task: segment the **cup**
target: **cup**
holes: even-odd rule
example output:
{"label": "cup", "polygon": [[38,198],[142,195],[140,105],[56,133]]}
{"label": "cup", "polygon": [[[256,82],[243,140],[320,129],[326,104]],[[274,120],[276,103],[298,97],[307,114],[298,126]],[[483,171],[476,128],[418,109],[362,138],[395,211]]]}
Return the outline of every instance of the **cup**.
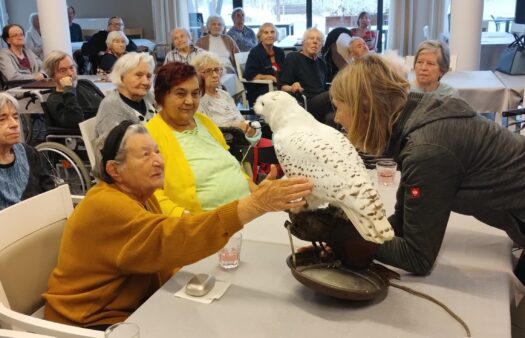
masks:
{"label": "cup", "polygon": [[140,338],[140,330],[138,325],[133,323],[126,322],[117,323],[112,325],[105,330],[105,338]]}
{"label": "cup", "polygon": [[237,233],[232,236],[224,247],[218,252],[219,264],[222,268],[228,270],[237,268],[239,266],[242,241],[242,233]]}
{"label": "cup", "polygon": [[385,160],[381,160],[376,163],[376,167],[378,183],[381,186],[394,186],[395,182],[395,177],[397,166],[396,161]]}

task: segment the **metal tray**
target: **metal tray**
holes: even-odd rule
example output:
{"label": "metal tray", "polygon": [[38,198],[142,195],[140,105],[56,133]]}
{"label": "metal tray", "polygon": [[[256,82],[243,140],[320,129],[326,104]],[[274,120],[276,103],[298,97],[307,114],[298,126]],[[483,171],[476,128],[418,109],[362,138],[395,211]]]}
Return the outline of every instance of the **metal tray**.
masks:
{"label": "metal tray", "polygon": [[313,290],[330,296],[342,299],[358,301],[364,301],[373,299],[377,297],[386,295],[388,287],[388,276],[382,276],[382,270],[380,265],[373,264],[368,268],[360,270],[352,270],[344,266],[337,260],[332,257],[324,258],[319,257],[316,250],[310,250],[294,254],[296,259],[296,266],[293,266],[292,254],[287,259],[287,264],[290,268],[293,276],[301,283]]}

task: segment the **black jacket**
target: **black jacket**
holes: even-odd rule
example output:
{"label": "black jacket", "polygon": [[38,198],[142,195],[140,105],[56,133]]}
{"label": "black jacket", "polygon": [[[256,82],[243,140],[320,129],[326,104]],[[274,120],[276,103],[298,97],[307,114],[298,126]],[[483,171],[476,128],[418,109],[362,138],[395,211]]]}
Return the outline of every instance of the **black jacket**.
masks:
{"label": "black jacket", "polygon": [[509,131],[491,121],[480,116],[462,99],[419,94],[410,94],[407,105],[393,128],[387,154],[394,157],[401,170],[401,179],[394,214],[389,219],[396,232],[396,238],[378,247],[377,258],[383,262],[419,274],[429,274],[440,249],[451,211],[471,216],[487,224],[505,230],[516,243],[525,245],[525,138]]}

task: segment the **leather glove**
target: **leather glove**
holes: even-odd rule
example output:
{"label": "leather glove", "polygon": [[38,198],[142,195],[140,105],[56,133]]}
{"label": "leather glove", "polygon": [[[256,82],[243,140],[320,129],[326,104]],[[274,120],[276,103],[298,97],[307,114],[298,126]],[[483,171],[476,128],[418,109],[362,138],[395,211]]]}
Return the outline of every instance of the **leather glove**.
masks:
{"label": "leather glove", "polygon": [[297,213],[290,213],[290,219],[292,224],[290,228],[291,233],[300,239],[313,242],[316,241],[324,242],[331,247],[336,257],[346,266],[353,269],[361,269],[369,267],[373,260],[378,244],[366,241],[361,237],[351,222],[346,216],[342,210],[332,206],[326,208],[319,209]]}

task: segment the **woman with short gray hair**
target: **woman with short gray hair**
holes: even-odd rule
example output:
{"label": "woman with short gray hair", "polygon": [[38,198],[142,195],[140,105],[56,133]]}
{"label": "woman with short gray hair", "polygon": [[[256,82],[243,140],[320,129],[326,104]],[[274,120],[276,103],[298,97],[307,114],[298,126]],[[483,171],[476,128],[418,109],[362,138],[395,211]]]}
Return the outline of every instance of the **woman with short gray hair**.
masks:
{"label": "woman with short gray hair", "polygon": [[55,184],[50,175],[48,169],[39,152],[34,148],[26,144],[21,142],[21,134],[18,110],[19,106],[15,98],[3,91],[0,95],[0,132],[0,187],[0,210],[6,208],[23,200],[54,188]]}
{"label": "woman with short gray hair", "polygon": [[153,96],[150,90],[152,85],[153,72],[155,67],[153,57],[146,53],[140,53],[132,52],[124,55],[117,60],[109,76],[110,80],[117,88],[107,94],[101,103],[96,116],[96,131],[97,137],[102,135],[124,120],[130,120],[136,123],[146,123],[156,112]]}
{"label": "woman with short gray hair", "polygon": [[459,96],[456,89],[444,83],[440,82],[441,78],[449,71],[450,63],[450,56],[448,46],[439,40],[428,40],[422,42],[418,47],[414,60],[415,80],[410,83],[410,90],[414,92],[420,92],[433,93],[442,96]]}
{"label": "woman with short gray hair", "polygon": [[106,39],[106,43],[107,47],[106,53],[101,57],[97,72],[98,73],[100,72],[109,73],[117,60],[126,53],[126,47],[129,42],[129,40],[126,36],[123,31],[110,31]]}
{"label": "woman with short gray hair", "polygon": [[235,41],[228,35],[224,33],[225,24],[223,18],[217,15],[210,15],[207,20],[206,26],[209,34],[200,38],[195,45],[205,50],[211,51],[220,57],[228,73],[236,73],[235,68],[235,61],[234,57],[235,53],[239,53],[240,51]]}

